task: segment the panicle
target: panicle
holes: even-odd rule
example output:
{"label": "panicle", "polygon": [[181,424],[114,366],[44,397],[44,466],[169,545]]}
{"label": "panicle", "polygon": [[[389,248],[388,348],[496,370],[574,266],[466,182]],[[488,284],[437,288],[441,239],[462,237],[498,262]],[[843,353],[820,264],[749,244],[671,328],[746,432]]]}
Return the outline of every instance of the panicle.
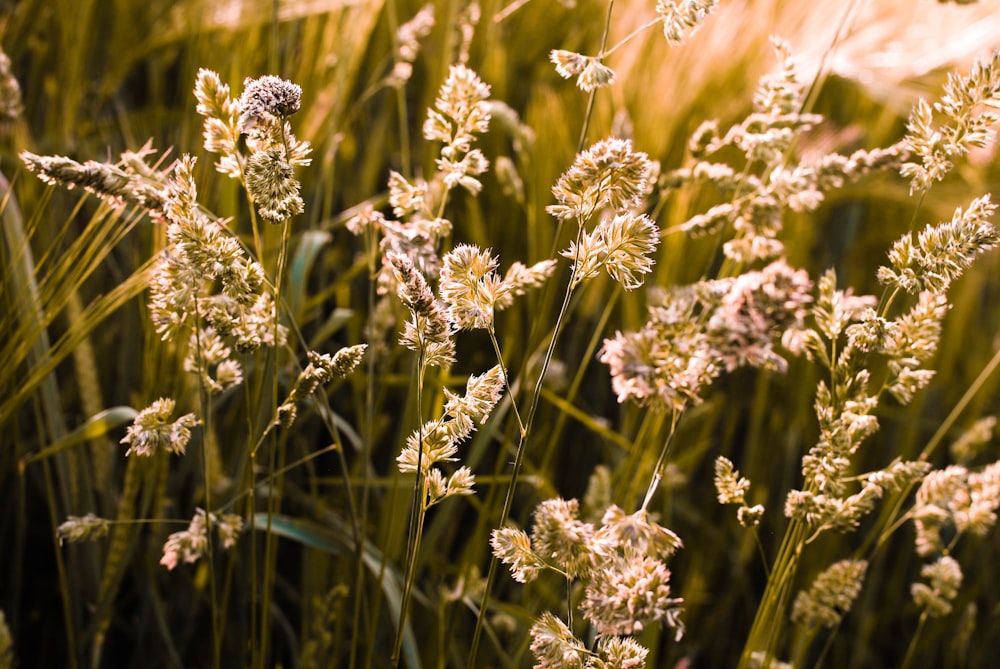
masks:
{"label": "panicle", "polygon": [[558,219],[576,219],[582,225],[600,207],[609,206],[618,214],[639,206],[643,197],[647,194],[654,168],[646,153],[633,151],[631,140],[609,138],[600,141],[578,154],[573,164],[559,179],[553,189],[557,204],[548,206],[547,211]]}
{"label": "panicle", "polygon": [[921,570],[921,576],[929,581],[929,583],[915,583],[911,585],[911,594],[916,604],[926,611],[930,617],[942,617],[951,613],[954,601],[962,584],[963,574],[960,565],[952,556],[944,555],[933,563],[924,565]]}
{"label": "panicle", "polygon": [[658,0],[656,7],[656,13],[662,18],[664,35],[670,44],[679,44],[692,34],[697,28],[716,8],[719,0]]}
{"label": "panicle", "polygon": [[997,205],[991,202],[991,196],[987,194],[972,201],[967,209],[957,208],[951,220],[927,227],[919,233],[915,245],[910,233],[895,242],[889,254],[893,267],[879,267],[878,278],[882,283],[914,293],[924,290],[942,292],[970,266],[975,258],[1000,243],[1000,232],[988,219],[995,213]]}
{"label": "panicle", "polygon": [[792,622],[812,628],[819,627],[835,628],[850,610],[861,590],[869,563],[864,560],[843,560],[834,563],[817,577],[808,590],[799,592],[794,603],[791,615]]}
{"label": "panicle", "polygon": [[265,75],[257,79],[248,77],[244,81],[244,89],[239,99],[240,114],[238,122],[239,131],[249,135],[254,135],[260,132],[262,128],[266,128],[266,132],[270,132],[270,127],[298,111],[301,104],[302,89],[298,85],[274,75]]}
{"label": "panicle", "polygon": [[106,536],[110,527],[110,521],[99,517],[91,512],[82,517],[68,516],[66,520],[58,526],[57,530],[60,546],[65,542],[73,543],[92,540]]}
{"label": "panicle", "polygon": [[492,530],[491,539],[491,545],[493,553],[502,563],[508,566],[514,579],[522,584],[532,581],[545,565],[541,558],[532,549],[530,539],[524,531],[516,528],[501,528]]}
{"label": "panicle", "polygon": [[531,643],[530,648],[536,659],[535,669],[584,669],[589,654],[582,642],[575,637],[567,626],[558,618],[547,610],[539,617],[530,630]]}
{"label": "panicle", "polygon": [[138,413],[120,443],[130,444],[125,456],[134,454],[147,457],[162,449],[168,452],[183,455],[191,436],[191,428],[201,423],[193,413],[186,414],[175,420],[170,419],[176,405],[172,398],[160,398]]}

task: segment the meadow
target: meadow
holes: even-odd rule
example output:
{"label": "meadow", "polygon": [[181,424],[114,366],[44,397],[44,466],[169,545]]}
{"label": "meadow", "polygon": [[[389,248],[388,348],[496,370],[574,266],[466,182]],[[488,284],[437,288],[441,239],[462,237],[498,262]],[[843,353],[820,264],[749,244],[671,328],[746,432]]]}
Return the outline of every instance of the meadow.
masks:
{"label": "meadow", "polygon": [[0,2],[0,609],[0,667],[278,667],[293,668],[992,667],[1000,631],[998,394],[1000,355],[1000,233],[994,225],[1000,90],[1000,5],[993,1],[585,0],[23,0]]}

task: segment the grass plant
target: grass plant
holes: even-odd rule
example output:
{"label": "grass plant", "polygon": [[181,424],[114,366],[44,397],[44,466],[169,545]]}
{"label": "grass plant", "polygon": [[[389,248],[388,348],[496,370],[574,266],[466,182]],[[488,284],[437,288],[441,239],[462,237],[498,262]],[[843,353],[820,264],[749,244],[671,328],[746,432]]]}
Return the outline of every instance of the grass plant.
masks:
{"label": "grass plant", "polygon": [[1000,597],[993,575],[1000,482],[996,427],[1000,324],[994,160],[1000,103],[1000,20],[991,1],[866,0],[810,5],[774,0],[345,1],[289,0],[24,1],[0,4],[0,327],[0,544],[0,667],[677,667],[992,667]]}

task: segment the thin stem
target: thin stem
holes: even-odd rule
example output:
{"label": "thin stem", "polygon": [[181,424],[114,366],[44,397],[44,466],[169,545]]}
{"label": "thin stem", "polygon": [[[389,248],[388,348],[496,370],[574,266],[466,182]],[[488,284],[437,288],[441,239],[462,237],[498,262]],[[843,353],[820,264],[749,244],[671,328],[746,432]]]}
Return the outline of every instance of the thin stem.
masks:
{"label": "thin stem", "polygon": [[928,617],[928,613],[925,609],[921,614],[916,628],[908,646],[904,659],[900,666],[900,669],[908,669],[912,664],[915,657],[919,638]]}
{"label": "thin stem", "polygon": [[[922,461],[927,461],[957,421],[959,417],[1000,364],[1000,348],[993,356],[937,429],[924,448],[918,458]],[[896,502],[886,521],[887,528],[879,536],[876,546],[881,546],[890,536],[905,521],[906,515],[900,517],[900,512],[903,504],[914,484],[910,484],[908,488],[897,496]]]}
{"label": "thin stem", "polygon": [[208,372],[202,348],[202,340],[201,336],[202,326],[199,300],[195,294],[195,339],[197,366],[199,373],[198,386],[203,424],[202,429],[202,456],[203,478],[206,513],[206,551],[211,598],[211,615],[213,647],[213,666],[218,669],[221,665],[221,640],[219,612],[219,605],[217,599],[217,588],[214,567],[214,550],[212,519],[211,477],[208,453],[208,440],[211,433],[211,419],[212,415],[211,400],[201,375]]}
{"label": "thin stem", "polygon": [[656,25],[663,22],[664,17],[658,17],[649,21],[635,30],[610,48],[606,50],[602,50],[600,54],[599,59],[605,58],[609,56],[643,32]]}
{"label": "thin stem", "polygon": [[657,461],[652,478],[648,487],[641,507],[641,511],[646,511],[651,500],[657,489],[662,478],[665,465],[670,446],[674,437],[680,414],[678,411],[674,410],[672,414],[670,430],[665,440]]}
{"label": "thin stem", "polygon": [[418,368],[416,390],[416,396],[418,420],[418,448],[413,496],[411,503],[411,514],[409,530],[406,573],[397,626],[396,637],[391,661],[393,668],[398,666],[409,604],[411,596],[422,529],[425,512],[425,482],[423,474],[424,427],[422,411],[422,391],[426,368],[423,348],[418,355],[417,364]]}
{"label": "thin stem", "polygon": [[[514,494],[522,465],[530,431],[541,393],[541,388],[566,316],[574,290],[579,256],[580,242],[584,233],[583,222],[579,225],[576,243],[577,255],[574,259],[573,268],[551,338],[544,357],[529,405],[523,429],[520,435],[512,470],[510,482],[508,486],[498,526],[502,528],[507,522],[512,507]],[[476,623],[467,666],[474,667],[492,586],[495,581],[498,564],[498,560],[494,554],[491,558],[488,574]]]}
{"label": "thin stem", "polygon": [[511,386],[506,366],[504,362],[498,340],[496,338],[495,329],[492,321],[489,326],[488,331],[501,372],[511,400],[511,406],[519,427],[519,434],[523,434],[526,429],[517,408],[513,390]]}

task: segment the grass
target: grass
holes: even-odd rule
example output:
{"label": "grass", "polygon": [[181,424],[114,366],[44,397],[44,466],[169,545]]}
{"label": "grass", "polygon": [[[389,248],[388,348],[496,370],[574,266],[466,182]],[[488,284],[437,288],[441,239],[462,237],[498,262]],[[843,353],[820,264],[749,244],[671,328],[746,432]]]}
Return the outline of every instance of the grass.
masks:
{"label": "grass", "polygon": [[[459,332],[451,368],[428,367],[396,341],[408,311],[395,302],[389,326],[373,337],[379,251],[344,226],[367,203],[390,216],[388,174],[432,177],[441,144],[422,139],[421,126],[451,65],[462,57],[507,107],[475,141],[492,164],[479,194],[450,191],[443,210],[454,226],[441,253],[462,242],[490,249],[506,267],[552,258],[577,236],[571,221],[561,227],[547,211],[557,181],[581,150],[610,135],[627,135],[666,172],[691,164],[687,138],[709,117],[725,128],[747,115],[758,78],[776,65],[769,34],[786,37],[812,90],[807,105],[827,121],[797,140],[796,153],[814,156],[887,146],[901,139],[915,96],[938,97],[947,71],[963,72],[990,48],[990,5],[854,1],[816,9],[776,0],[726,3],[685,43],[668,46],[658,28],[642,33],[606,59],[618,80],[591,96],[559,77],[548,57],[552,48],[597,54],[604,32],[614,45],[655,16],[647,3],[578,0],[575,7],[535,0],[494,22],[504,4],[486,0],[465,45],[468,5],[440,0],[405,87],[384,85],[393,67],[394,31],[421,8],[414,2],[253,2],[163,1],[61,2],[25,0],[0,6],[0,41],[23,91],[23,114],[0,127],[3,238],[3,369],[0,373],[1,610],[12,635],[15,666],[389,666],[397,643],[401,666],[441,667],[533,665],[530,630],[544,610],[558,614],[592,650],[596,628],[577,609],[583,589],[550,572],[522,586],[498,562],[487,600],[481,585],[491,567],[490,532],[498,526],[509,494],[511,524],[531,529],[538,503],[553,497],[602,499],[595,521],[610,502],[631,513],[642,505],[665,443],[671,444],[649,510],[685,543],[670,559],[672,596],[683,598],[686,635],[678,642],[664,625],[651,625],[634,636],[650,651],[646,666],[736,666],[742,660],[787,528],[784,495],[802,485],[800,457],[817,441],[816,387],[829,371],[790,355],[785,374],[745,367],[721,376],[702,391],[703,402],[676,414],[618,402],[599,354],[604,339],[643,326],[654,290],[720,276],[722,237],[680,235],[675,228],[730,196],[704,184],[654,191],[644,209],[663,231],[645,287],[627,292],[605,273],[580,285],[563,307],[570,261],[496,317],[495,332],[512,386],[456,456],[476,474],[476,494],[443,501],[421,512],[419,551],[412,550],[414,479],[395,465],[408,436],[443,410],[446,389],[462,395],[468,378],[497,364],[487,332]],[[194,154],[198,201],[255,250],[254,208],[238,182],[214,172],[191,91],[199,68],[215,70],[237,97],[244,78],[271,72],[302,86],[302,109],[289,120],[297,137],[312,144],[312,165],[294,170],[306,208],[286,228],[259,220],[259,262],[282,296],[281,322],[290,328],[288,346],[242,355],[245,382],[208,399],[183,365],[186,338],[164,342],[150,324],[151,259],[168,241],[141,206],[112,207],[85,193],[46,186],[23,167],[21,150],[103,162],[151,141],[162,170],[184,153]],[[789,602],[766,623],[779,634],[770,650],[799,666],[989,666],[997,626],[996,533],[965,537],[949,550],[965,572],[951,615],[924,621],[909,592],[927,559],[915,554],[912,522],[872,549],[895,504],[913,506],[912,489],[881,501],[854,533],[824,533],[802,550],[786,582]],[[929,459],[937,469],[957,461],[947,448],[977,419],[997,413],[997,376],[988,372],[1000,325],[996,252],[984,255],[950,288],[934,381],[907,405],[886,398],[877,408],[880,430],[864,442],[851,468],[856,475],[919,456],[943,424],[948,429]],[[879,173],[831,192],[816,211],[783,214],[785,258],[815,280],[829,267],[858,294],[883,294],[874,272],[906,229],[943,221],[997,183],[991,145],[966,158],[919,203],[898,173]],[[815,632],[787,622],[791,599],[834,561],[860,555],[870,560],[862,592],[836,630]],[[160,396],[202,420],[185,455],[126,456],[120,441],[136,414]],[[354,374],[326,383],[289,430],[267,428],[313,349],[324,354],[362,342],[370,345]],[[240,514],[249,527],[229,551],[213,539],[208,557],[167,571],[159,562],[167,535],[186,528],[197,508]],[[717,504],[712,472],[723,454],[752,482],[747,502],[768,507],[756,534],[739,526],[732,507]],[[86,512],[114,521],[103,539],[59,545],[56,526]],[[522,185],[513,191],[494,167],[508,157]],[[598,464],[611,473],[603,498],[589,481]],[[895,61],[882,48],[886,35],[901,35]],[[996,461],[994,439],[971,464]],[[511,466],[523,441],[521,468],[512,490]],[[566,325],[545,356],[560,312]],[[523,438],[514,409],[532,425]],[[548,374],[533,396],[544,359]]]}

